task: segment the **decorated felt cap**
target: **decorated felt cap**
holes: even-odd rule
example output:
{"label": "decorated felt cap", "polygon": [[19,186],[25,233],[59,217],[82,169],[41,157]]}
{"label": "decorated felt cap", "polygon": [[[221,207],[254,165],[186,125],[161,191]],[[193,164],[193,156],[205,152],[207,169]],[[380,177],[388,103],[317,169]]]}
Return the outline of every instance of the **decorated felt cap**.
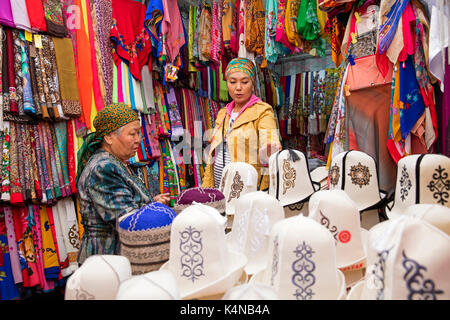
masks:
{"label": "decorated felt cap", "polygon": [[250,192],[257,191],[258,174],[255,168],[250,164],[242,162],[230,162],[224,167],[220,185],[220,190],[225,196],[226,215],[234,215],[235,211],[235,204],[238,199],[245,194]]}
{"label": "decorated felt cap", "polygon": [[120,254],[128,258],[131,264],[133,275],[145,273],[159,269],[163,263],[167,261],[169,257],[171,224],[176,215],[174,211],[167,206],[157,202],[152,202],[137,210],[131,212],[121,217],[118,223],[118,230],[120,241]]}
{"label": "decorated felt cap", "polygon": [[170,271],[164,270],[159,270],[144,274],[133,276],[129,279],[122,282],[116,296],[116,300],[180,300],[180,294],[174,276]]}
{"label": "decorated felt cap", "polygon": [[115,103],[107,106],[99,111],[96,116],[93,122],[94,127],[96,130],[96,135],[101,137],[114,131],[125,125],[134,121],[139,121],[139,117],[136,111],[133,110],[130,105],[122,103]]}
{"label": "decorated felt cap", "polygon": [[274,289],[268,285],[261,284],[257,283],[243,283],[245,284],[238,285],[228,290],[223,297],[222,300],[278,300],[278,297]]}
{"label": "decorated felt cap", "polygon": [[442,205],[436,204],[416,204],[408,207],[404,210],[403,215],[410,216],[422,219],[433,225],[441,230],[450,236],[450,208]]}
{"label": "decorated felt cap", "polygon": [[131,268],[129,260],[125,257],[117,255],[93,255],[88,257],[80,267],[68,278],[65,289],[65,300],[114,300],[122,282],[132,277]]}
{"label": "decorated felt cap", "polygon": [[273,287],[279,298],[285,300],[336,300],[345,298],[345,279],[343,274],[338,268],[336,261],[336,247],[334,239],[329,230],[313,219],[299,215],[281,220],[274,225],[270,236],[266,267],[265,269],[257,273],[250,279],[250,283],[262,283]]}
{"label": "decorated felt cap", "polygon": [[332,159],[329,170],[330,190],[339,189],[344,190],[348,195],[356,204],[359,211],[367,210],[381,204],[387,194],[379,189],[378,174],[376,162],[371,156],[363,152],[355,150],[352,150],[340,153]]}
{"label": "decorated felt cap", "polygon": [[311,179],[312,181],[317,183],[320,184],[320,189],[327,189],[328,187],[327,182],[328,176],[328,172],[329,170],[325,167],[327,166],[321,166],[316,168],[310,172]]}
{"label": "decorated felt cap", "polygon": [[227,235],[231,248],[246,255],[249,260],[245,268],[245,272],[250,275],[265,267],[265,258],[268,247],[270,232],[273,225],[284,218],[284,211],[279,201],[272,196],[262,191],[256,191],[243,195],[236,203],[235,216],[233,222],[232,231]]}
{"label": "decorated felt cap", "polygon": [[389,219],[397,218],[403,213],[404,209],[414,204],[437,204],[450,207],[450,179],[449,175],[450,171],[450,158],[444,155],[436,154],[423,154],[421,155],[409,155],[399,160],[397,166],[397,174],[394,201],[393,205],[387,205],[386,209],[386,213]]}
{"label": "decorated felt cap", "polygon": [[217,189],[213,188],[209,188],[193,187],[185,190],[178,196],[174,206],[174,210],[177,214],[186,208],[194,202],[201,203],[212,207],[218,210],[221,214],[225,212],[225,197],[223,193]]}
{"label": "decorated felt cap", "polygon": [[387,221],[381,226],[377,227],[370,240],[370,248],[374,249],[375,256],[369,272],[366,277],[365,284],[361,294],[361,299],[396,300],[448,300],[450,296],[450,278],[447,271],[450,260],[450,237],[441,230],[422,219],[408,216],[402,216],[397,219]]}
{"label": "decorated felt cap", "polygon": [[[355,204],[343,190],[322,190],[315,193],[311,196],[309,203],[309,217],[315,220],[327,228],[334,238],[336,245],[336,258],[338,267],[346,276],[347,286],[350,286],[361,279],[364,273],[362,271],[366,265],[367,250],[366,245],[369,232],[365,229],[361,228],[360,214]],[[357,273],[360,277],[350,277]]]}
{"label": "decorated felt cap", "polygon": [[215,209],[209,206],[195,203],[187,208],[177,215],[172,224],[170,244],[170,260],[162,266],[160,270],[170,270],[175,277],[182,299],[203,298],[223,294],[237,283],[247,262],[247,258],[243,254],[230,250],[225,238],[225,229],[226,219]]}
{"label": "decorated felt cap", "polygon": [[291,149],[286,149],[273,154],[269,159],[269,175],[270,179],[269,190],[269,194],[270,194],[280,201],[283,206],[287,206],[306,201],[311,194],[316,191],[310,176],[307,159],[303,153],[299,151]]}

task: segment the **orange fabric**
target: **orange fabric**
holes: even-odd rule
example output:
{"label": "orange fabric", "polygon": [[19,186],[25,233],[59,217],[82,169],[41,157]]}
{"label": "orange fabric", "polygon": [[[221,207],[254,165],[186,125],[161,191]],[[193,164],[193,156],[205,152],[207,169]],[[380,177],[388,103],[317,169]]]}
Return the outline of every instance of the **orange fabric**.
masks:
{"label": "orange fabric", "polygon": [[[93,79],[91,63],[91,58],[90,45],[83,19],[81,19],[80,28],[76,28],[77,50],[77,77],[80,100],[82,108],[82,114],[81,118],[88,129],[91,129],[91,112],[93,95],[92,94],[92,87]],[[79,8],[81,8],[81,0],[75,0],[75,5]],[[79,14],[82,14],[81,9]]]}

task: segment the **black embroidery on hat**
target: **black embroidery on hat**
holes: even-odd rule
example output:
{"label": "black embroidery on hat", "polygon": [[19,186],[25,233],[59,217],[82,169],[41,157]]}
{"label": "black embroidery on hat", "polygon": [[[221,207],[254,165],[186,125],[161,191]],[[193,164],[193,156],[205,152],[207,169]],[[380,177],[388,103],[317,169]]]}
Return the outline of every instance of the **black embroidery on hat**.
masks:
{"label": "black embroidery on hat", "polygon": [[79,241],[79,237],[75,223],[69,230],[68,235],[69,241],[72,246],[77,249],[79,249],[80,242]]}
{"label": "black embroidery on hat", "polygon": [[293,295],[294,295],[297,300],[311,300],[314,293],[311,287],[315,284],[316,279],[314,273],[315,269],[315,265],[314,261],[310,260],[314,253],[315,253],[310,246],[303,241],[303,243],[297,246],[297,248],[293,251],[298,259],[292,263],[292,269],[294,273],[292,277],[292,283],[298,288]]}
{"label": "black embroidery on hat", "polygon": [[202,232],[197,230],[191,226],[184,229],[184,231],[180,232],[180,250],[182,253],[180,260],[181,265],[182,269],[182,276],[186,277],[194,283],[200,277],[205,275],[203,268],[204,259],[201,253],[203,248],[201,233]]}
{"label": "black embroidery on hat", "polygon": [[230,202],[232,198],[239,198],[244,186],[244,184],[238,171],[236,171],[236,173],[233,179],[233,184],[231,185],[231,189],[227,203],[228,202]]}
{"label": "black embroidery on hat", "polygon": [[292,167],[290,165],[289,161],[286,159],[283,160],[283,165],[284,173],[282,177],[284,182],[283,185],[283,195],[285,194],[288,189],[295,187],[296,170]]}
{"label": "black embroidery on hat", "polygon": [[339,232],[337,227],[335,226],[331,226],[330,228],[330,221],[328,217],[327,217],[319,210],[321,217],[319,222],[324,226],[330,231],[334,238],[336,243],[337,243],[337,235]]}
{"label": "black embroidery on hat", "polygon": [[403,258],[402,265],[404,267],[405,271],[403,278],[405,280],[407,289],[408,289],[409,293],[407,297],[408,300],[436,300],[438,294],[443,294],[444,291],[435,288],[435,284],[433,280],[425,278],[423,272],[428,270],[425,266],[421,265],[416,261],[412,259],[407,257],[403,249],[402,254]]}
{"label": "black embroidery on hat", "polygon": [[377,257],[378,259],[377,263],[374,264],[374,269],[372,269],[373,280],[374,282],[375,288],[377,288],[376,299],[379,300],[383,300],[384,296],[384,282],[385,270],[386,260],[388,256],[390,251],[393,248],[386,250],[377,253]]}
{"label": "black embroidery on hat", "polygon": [[359,162],[358,165],[352,166],[351,165],[350,173],[348,174],[351,178],[353,184],[358,185],[361,189],[363,185],[364,186],[369,184],[371,175],[368,167],[363,165]]}
{"label": "black embroidery on hat", "polygon": [[336,186],[338,183],[340,176],[340,170],[339,165],[338,167],[336,163],[335,165],[331,167],[330,174],[330,183],[334,186]]}
{"label": "black embroidery on hat", "polygon": [[409,177],[409,175],[406,168],[406,165],[404,165],[402,169],[400,181],[400,190],[401,200],[404,201],[408,195],[408,191],[411,189],[412,185],[412,183]]}
{"label": "black embroidery on hat", "polygon": [[271,286],[275,285],[274,284],[274,279],[276,276],[278,272],[279,253],[279,249],[278,236],[276,236],[273,241],[274,248],[273,249],[272,269],[271,280]]}
{"label": "black embroidery on hat", "polygon": [[448,178],[448,174],[445,170],[445,168],[443,168],[439,165],[435,170],[436,172],[432,175],[433,180],[428,183],[427,187],[433,194],[434,199],[438,199],[438,203],[445,205],[446,202],[448,202],[449,195],[448,191],[450,190],[450,181]]}

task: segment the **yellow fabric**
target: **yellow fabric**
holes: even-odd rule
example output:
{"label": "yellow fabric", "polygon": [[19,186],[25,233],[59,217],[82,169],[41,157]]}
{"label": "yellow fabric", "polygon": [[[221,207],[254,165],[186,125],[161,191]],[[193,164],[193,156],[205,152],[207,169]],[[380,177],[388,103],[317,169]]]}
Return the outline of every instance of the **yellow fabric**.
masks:
{"label": "yellow fabric", "polygon": [[[227,135],[227,144],[231,162],[247,162],[253,165],[258,173],[258,184],[262,167],[259,163],[259,150],[270,142],[273,144],[281,145],[273,109],[269,104],[261,101],[243,111],[241,115],[236,119]],[[208,160],[202,180],[202,187],[207,188],[214,188],[213,157],[213,153],[217,146],[221,144],[222,140],[222,125],[228,128],[229,117],[226,113],[226,109],[222,108],[218,113],[209,153]],[[269,175],[264,175],[260,188],[262,191],[268,187],[269,179]],[[251,137],[256,138],[257,144],[250,143]]]}
{"label": "yellow fabric", "polygon": [[320,33],[321,37],[329,40],[330,41],[331,41],[330,37],[325,32],[325,25],[327,21],[328,17],[327,13],[319,9],[318,1],[316,1],[317,13],[318,23],[319,21],[320,27]]}
{"label": "yellow fabric", "polygon": [[285,29],[288,41],[296,47],[299,48],[303,48],[303,42],[301,37],[297,32],[297,16],[299,9],[300,5],[300,1],[296,0],[287,0],[286,10],[285,17]]}
{"label": "yellow fabric", "polygon": [[40,216],[42,240],[43,257],[44,269],[55,267],[59,268],[59,263],[58,256],[56,250],[55,243],[56,239],[54,239],[51,230],[50,223],[46,206],[40,206]]}

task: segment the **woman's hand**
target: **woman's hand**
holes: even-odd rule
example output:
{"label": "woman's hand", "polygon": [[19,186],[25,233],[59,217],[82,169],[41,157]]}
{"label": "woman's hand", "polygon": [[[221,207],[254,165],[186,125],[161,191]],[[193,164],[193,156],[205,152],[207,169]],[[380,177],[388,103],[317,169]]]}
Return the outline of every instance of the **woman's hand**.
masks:
{"label": "woman's hand", "polygon": [[165,194],[160,194],[156,195],[153,199],[154,202],[158,202],[163,204],[167,206],[170,201],[170,194],[168,193],[163,193]]}
{"label": "woman's hand", "polygon": [[259,151],[259,156],[260,164],[265,167],[267,168],[269,159],[272,154],[278,152],[280,149],[281,151],[281,146],[277,143],[273,143],[269,142],[266,146],[262,147]]}

